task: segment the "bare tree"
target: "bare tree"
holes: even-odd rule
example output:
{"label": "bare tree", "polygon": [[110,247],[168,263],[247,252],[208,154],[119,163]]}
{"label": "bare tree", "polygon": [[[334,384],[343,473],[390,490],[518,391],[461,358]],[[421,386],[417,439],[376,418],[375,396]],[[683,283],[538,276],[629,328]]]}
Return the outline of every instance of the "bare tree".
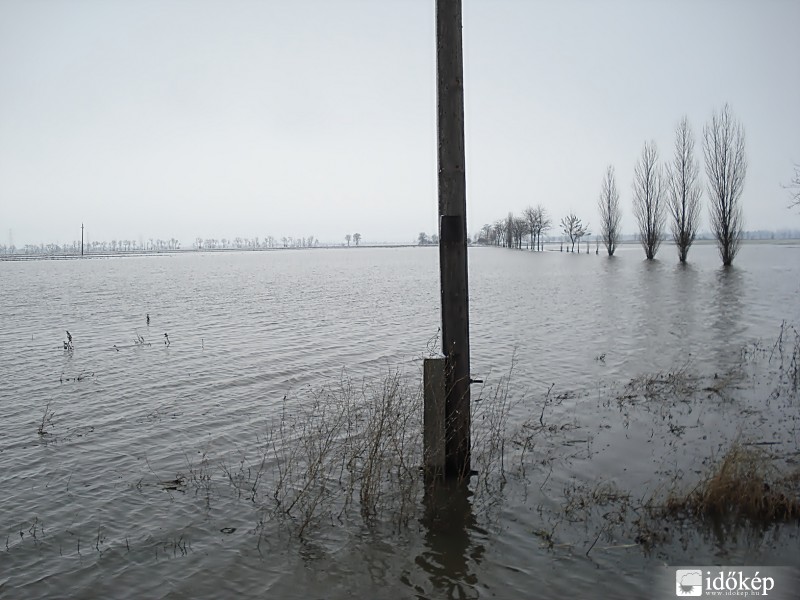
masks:
{"label": "bare tree", "polygon": [[531,250],[534,250],[538,221],[538,213],[536,209],[532,207],[528,207],[524,209],[523,213],[531,239]]}
{"label": "bare tree", "polygon": [[606,174],[604,178],[598,203],[601,224],[600,225],[601,235],[609,256],[613,256],[617,246],[620,235],[621,213],[619,202],[619,194],[617,190],[615,178],[615,171],[613,166],[609,164]]}
{"label": "bare tree", "polygon": [[545,208],[540,204],[535,208],[538,214],[537,229],[536,233],[538,250],[542,251],[541,238],[541,234],[550,230],[552,226],[552,221]]}
{"label": "bare tree", "polygon": [[529,233],[528,221],[524,218],[520,217],[515,217],[514,222],[514,235],[517,249],[522,249],[522,241],[525,236]]}
{"label": "bare tree", "polygon": [[543,206],[539,203],[535,208],[529,207],[525,209],[524,216],[527,223],[528,231],[531,236],[531,249],[541,250],[541,233],[548,231],[551,227],[551,220]]}
{"label": "bare tree", "polygon": [[345,239],[349,248],[350,244],[352,237],[349,233],[345,235]]}
{"label": "bare tree", "polygon": [[[575,233],[576,239],[578,246],[578,253],[580,253],[580,245],[581,241],[584,236],[590,235],[588,230],[589,224],[584,225],[579,221],[578,227],[576,229]],[[588,248],[587,251],[588,254]]]}
{"label": "bare tree", "polygon": [[483,243],[489,243],[492,233],[492,226],[489,224],[484,224],[476,241],[476,242],[483,241]]}
{"label": "bare tree", "polygon": [[[577,216],[571,213],[567,216],[561,219],[561,227],[563,235],[569,239],[573,244],[574,248],[574,243],[573,239],[574,235],[574,221],[577,220]],[[567,250],[569,252],[569,246]]]}
{"label": "bare tree", "polygon": [[727,266],[731,264],[738,250],[742,233],[742,217],[741,198],[747,166],[744,129],[732,114],[727,103],[719,114],[714,111],[711,121],[704,127],[704,152],[710,207],[710,222],[712,231],[716,239],[723,265]]}
{"label": "bare tree", "polygon": [[662,197],[662,179],[661,172],[658,162],[658,154],[655,142],[645,143],[640,159],[635,168],[633,187],[633,204],[634,212],[639,228],[639,238],[648,260],[654,259],[662,240],[665,223],[665,208]]}
{"label": "bare tree", "polygon": [[495,245],[505,245],[504,237],[505,233],[505,226],[504,221],[498,219],[493,226],[493,239]]}
{"label": "bare tree", "polygon": [[352,238],[356,245],[357,247],[362,237],[360,233],[354,233]]}
{"label": "bare tree", "polygon": [[509,212],[505,222],[505,244],[508,248],[512,248],[514,244],[515,220],[513,213]]}
{"label": "bare tree", "polygon": [[575,243],[586,233],[586,228],[578,217],[574,213],[570,213],[567,217],[562,218],[561,223],[563,233],[569,240],[571,244],[571,251],[574,252]]}
{"label": "bare tree", "polygon": [[686,116],[677,124],[673,163],[667,167],[667,180],[666,191],[671,220],[672,235],[678,251],[680,262],[686,262],[689,249],[695,238],[699,223],[701,190],[698,179],[699,169],[698,163],[694,156],[694,137]]}

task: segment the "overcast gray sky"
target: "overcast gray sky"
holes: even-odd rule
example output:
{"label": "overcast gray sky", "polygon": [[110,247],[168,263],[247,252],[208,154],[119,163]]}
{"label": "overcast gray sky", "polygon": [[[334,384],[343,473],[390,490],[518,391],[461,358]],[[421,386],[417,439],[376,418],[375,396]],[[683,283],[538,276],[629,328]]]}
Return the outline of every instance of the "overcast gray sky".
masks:
{"label": "overcast gray sky", "polygon": [[[361,232],[365,241],[412,241],[420,230],[436,231],[435,62],[434,0],[151,1],[109,0],[0,0],[0,241],[7,243],[10,229],[16,244],[76,240],[83,220],[92,240],[178,238],[187,244],[196,237],[309,236],[338,243],[349,232]],[[787,184],[800,157],[800,3],[796,0],[600,1],[464,0],[464,29],[468,226],[470,233],[510,212],[541,202],[556,220],[571,210],[593,225],[598,222],[596,203],[607,164],[616,166],[626,231],[632,232],[631,187],[634,165],[646,140],[656,140],[662,159],[672,151],[674,126],[685,113],[695,130],[699,160],[702,126],[727,101],[746,130],[749,165],[744,194],[746,229],[800,227],[800,214],[788,210]]]}

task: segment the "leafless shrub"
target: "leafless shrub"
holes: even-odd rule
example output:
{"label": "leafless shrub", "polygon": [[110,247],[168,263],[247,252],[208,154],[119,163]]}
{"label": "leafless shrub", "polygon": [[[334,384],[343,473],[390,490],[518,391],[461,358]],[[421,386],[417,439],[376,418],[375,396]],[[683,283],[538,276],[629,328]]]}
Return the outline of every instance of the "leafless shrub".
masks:
{"label": "leafless shrub", "polygon": [[505,468],[506,442],[509,438],[508,422],[510,412],[514,405],[509,392],[509,385],[513,371],[514,360],[512,360],[512,366],[508,374],[500,378],[495,386],[483,386],[478,397],[474,402],[475,406],[472,417],[473,429],[471,454],[473,458],[473,465],[478,475],[478,485],[484,492],[492,493],[492,481],[505,482]]}
{"label": "leafless shrub", "polygon": [[262,481],[267,465],[268,455],[266,451],[263,451],[255,462],[251,464],[244,450],[238,450],[239,460],[235,467],[227,462],[224,458],[220,461],[220,466],[231,487],[235,489],[239,498],[245,497],[255,503],[259,488],[259,485]]}
{"label": "leafless shrub", "polygon": [[[267,522],[276,521],[288,525],[294,536],[305,537],[318,525],[357,518],[367,525],[389,523],[398,528],[406,527],[413,517],[422,514],[425,483],[422,473],[422,390],[420,384],[394,372],[380,380],[357,385],[346,376],[335,385],[313,393],[307,403],[301,404],[286,399],[259,442],[256,455],[238,448],[234,460],[227,457],[220,461],[223,474],[237,496],[259,504],[264,511],[258,530],[262,535]],[[482,496],[490,505],[504,477],[508,417],[511,407],[507,375],[495,386],[483,386],[473,414],[472,458],[478,475],[473,498],[478,502]],[[189,467],[189,481],[203,483],[203,471]]]}
{"label": "leafless shrub", "polygon": [[195,462],[184,452],[187,475],[178,474],[176,478],[177,482],[191,483],[195,488],[195,494],[202,492],[206,500],[206,505],[209,506],[212,493],[212,466],[210,461],[208,448],[201,450],[201,456],[199,462]]}
{"label": "leafless shrub", "polygon": [[39,426],[37,430],[38,435],[42,437],[49,435],[48,428],[52,426],[52,420],[56,414],[50,410],[51,403],[48,402],[43,411],[42,417]]}
{"label": "leafless shrub", "polygon": [[785,386],[796,395],[800,384],[800,332],[795,326],[782,321],[778,337],[775,343],[769,352],[768,363],[777,362],[779,388]]}
{"label": "leafless shrub", "polygon": [[410,515],[410,506],[417,497],[421,484],[421,421],[422,405],[421,390],[407,384],[396,371],[377,385],[354,386],[345,377],[336,388],[326,389],[314,395],[310,404],[292,413],[285,401],[281,415],[269,434],[268,445],[275,476],[270,482],[272,488],[273,514],[289,516],[297,525],[297,534],[302,537],[310,526],[325,516],[341,520],[356,506],[362,518],[369,522],[388,511],[396,521],[406,522]]}

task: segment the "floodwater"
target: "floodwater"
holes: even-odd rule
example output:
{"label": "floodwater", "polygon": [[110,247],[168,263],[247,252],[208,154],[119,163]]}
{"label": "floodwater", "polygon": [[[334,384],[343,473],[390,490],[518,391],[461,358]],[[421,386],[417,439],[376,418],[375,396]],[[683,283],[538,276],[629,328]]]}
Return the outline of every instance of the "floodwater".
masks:
{"label": "floodwater", "polygon": [[[87,260],[0,262],[0,416],[0,598],[206,598],[235,597],[326,598],[449,598],[652,597],[662,565],[713,564],[799,565],[797,525],[728,533],[689,524],[666,524],[658,542],[644,544],[626,524],[611,523],[610,509],[563,509],[580,494],[606,484],[641,498],[678,474],[692,481],[737,434],[777,449],[784,464],[798,465],[798,391],[785,384],[785,366],[774,350],[783,323],[800,325],[800,245],[748,245],[743,246],[733,268],[722,269],[714,246],[694,246],[688,265],[678,265],[673,247],[663,246],[657,261],[647,263],[639,247],[622,247],[616,256],[472,248],[469,257],[472,375],[494,386],[511,367],[509,432],[529,418],[545,426],[520,458],[509,440],[503,475],[492,474],[491,501],[466,495],[448,525],[437,528],[420,518],[399,529],[387,523],[326,523],[298,538],[289,524],[263,524],[263,502],[232,493],[218,465],[263,443],[266,424],[288,404],[307,404],[314,391],[341,381],[372,382],[397,369],[417,379],[423,358],[439,348],[438,252],[435,248],[348,249],[202,253]],[[698,383],[687,401],[623,402],[633,378],[677,373]],[[204,465],[204,488],[184,484],[179,474]],[[75,349],[62,349],[69,330]]]}

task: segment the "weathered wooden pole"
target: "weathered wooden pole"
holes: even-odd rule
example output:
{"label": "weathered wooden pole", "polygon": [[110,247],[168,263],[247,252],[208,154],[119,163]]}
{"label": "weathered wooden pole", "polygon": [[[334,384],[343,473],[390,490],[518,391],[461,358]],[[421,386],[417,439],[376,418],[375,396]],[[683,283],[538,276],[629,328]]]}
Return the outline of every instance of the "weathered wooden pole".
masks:
{"label": "weathered wooden pole", "polygon": [[465,158],[464,141],[464,105],[461,0],[436,0],[437,79],[438,179],[441,301],[442,307],[442,350],[445,357],[445,478],[467,477],[470,472],[470,364],[468,302]]}
{"label": "weathered wooden pole", "polygon": [[82,223],[81,229],[82,233],[81,240],[81,256],[85,255],[84,254],[84,224]]}

